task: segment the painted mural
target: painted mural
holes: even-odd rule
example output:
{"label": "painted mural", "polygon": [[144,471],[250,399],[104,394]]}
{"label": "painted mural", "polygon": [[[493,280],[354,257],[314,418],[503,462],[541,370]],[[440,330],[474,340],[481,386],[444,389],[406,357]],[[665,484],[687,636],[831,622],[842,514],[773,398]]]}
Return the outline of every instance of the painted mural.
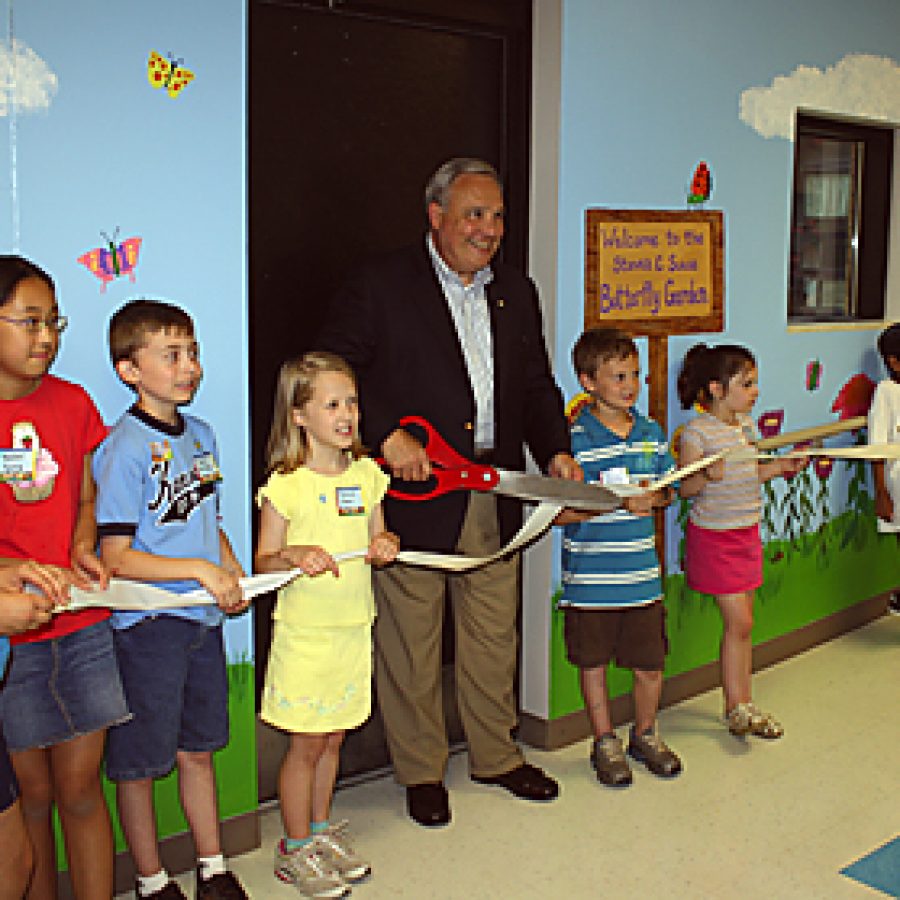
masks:
{"label": "painted mural", "polygon": [[[555,324],[557,374],[569,397],[578,394],[569,352],[583,325],[583,221],[585,208],[638,209],[685,208],[685,172],[695,171],[701,158],[715,175],[713,203],[725,216],[725,323],[723,333],[668,338],[668,397],[676,397],[675,378],[687,349],[696,341],[740,343],[751,347],[759,362],[760,396],[756,411],[762,434],[783,432],[850,417],[884,373],[874,344],[882,323],[867,329],[789,330],[786,309],[794,116],[797,108],[900,125],[900,10],[875,1],[864,4],[868,20],[852,16],[835,0],[784,5],[768,0],[727,8],[708,0],[690,0],[675,7],[649,0],[596,5],[587,0],[567,0],[563,7],[558,294]],[[900,557],[895,543],[876,532],[868,467],[864,462],[822,459],[790,482],[773,482],[764,487],[765,580],[755,607],[754,643],[761,644],[900,584]],[[675,501],[666,518],[666,602],[670,646],[666,674],[674,675],[717,660],[721,626],[714,600],[686,589],[680,563],[686,506]],[[550,719],[581,709],[577,672],[565,660],[561,615],[554,610],[551,620]],[[614,668],[609,677],[613,696],[630,691],[630,675]],[[693,414],[669,407],[670,436]],[[862,430],[826,442],[848,446],[866,439]],[[639,340],[642,370],[647,371],[647,347]],[[889,294],[896,298],[900,286],[889,278]],[[647,409],[646,393],[637,406]]]}
{"label": "painted mural", "polygon": [[[133,400],[112,371],[106,346],[107,318],[124,302],[139,295],[171,301],[187,309],[195,320],[204,366],[204,381],[190,410],[213,424],[221,450],[223,524],[244,567],[250,570],[250,503],[245,321],[244,3],[233,1],[215,4],[216,28],[209,28],[210,3],[163,1],[124,8],[110,3],[71,4],[61,0],[3,0],[0,23],[0,247],[32,258],[55,276],[62,312],[71,319],[53,372],[87,388],[108,424],[116,420]],[[247,615],[227,622],[225,631],[230,683],[230,744],[216,758],[222,818],[257,808],[252,623]],[[185,830],[173,775],[155,787],[161,836]],[[125,847],[117,826],[117,850]]]}

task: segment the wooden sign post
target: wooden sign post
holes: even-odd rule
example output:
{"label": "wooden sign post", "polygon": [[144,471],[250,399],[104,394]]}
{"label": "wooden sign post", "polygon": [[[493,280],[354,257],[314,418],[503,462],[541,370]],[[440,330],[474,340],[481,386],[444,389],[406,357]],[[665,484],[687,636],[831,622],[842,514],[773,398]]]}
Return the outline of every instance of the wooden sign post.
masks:
{"label": "wooden sign post", "polygon": [[[667,430],[668,335],[723,331],[724,281],[723,212],[719,211],[615,210],[596,208],[586,210],[585,328],[616,327],[633,336],[648,336],[649,415]],[[657,515],[658,550],[664,548],[662,516]],[[659,556],[664,569],[663,552]]]}

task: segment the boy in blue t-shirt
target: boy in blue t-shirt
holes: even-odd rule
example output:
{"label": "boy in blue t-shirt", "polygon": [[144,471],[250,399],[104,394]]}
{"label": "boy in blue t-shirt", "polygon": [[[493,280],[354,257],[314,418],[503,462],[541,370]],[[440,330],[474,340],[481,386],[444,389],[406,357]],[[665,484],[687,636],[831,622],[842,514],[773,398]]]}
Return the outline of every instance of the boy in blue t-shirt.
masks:
{"label": "boy in blue t-shirt", "polygon": [[[581,688],[594,735],[591,762],[601,783],[614,786],[630,785],[633,777],[621,742],[612,727],[605,669],[611,660],[634,671],[635,722],[630,733],[628,753],[659,777],[673,777],[681,771],[681,761],[658,736],[656,716],[661,691],[666,645],[660,566],[656,555],[653,510],[671,502],[669,489],[626,497],[622,508],[603,514],[564,509],[555,523],[565,525],[562,554],[562,594],[559,604],[564,610],[564,628],[567,656],[580,671]],[[572,453],[584,472],[585,481],[608,485],[647,483],[675,468],[660,426],[633,409],[640,387],[638,350],[630,337],[616,329],[593,329],[581,335],[572,352],[578,380],[591,399],[571,423]]]}
{"label": "boy in blue t-shirt", "polygon": [[118,663],[132,719],[108,731],[106,774],[116,783],[119,818],[137,871],[137,897],[177,900],[185,896],[161,865],[153,801],[153,783],[177,765],[182,803],[197,853],[197,900],[238,900],[247,896],[234,875],[226,869],[221,849],[212,754],[228,742],[227,679],[222,630],[224,612],[238,612],[247,607],[238,580],[244,573],[218,520],[218,451],[211,427],[195,417],[181,414],[178,408],[192,401],[202,374],[192,319],[182,309],[159,301],[135,300],[122,307],[110,320],[109,341],[113,366],[121,380],[137,393],[137,402],[122,416],[95,454],[93,468],[97,486],[96,512],[102,559],[117,577],[147,582],[179,594],[203,586],[219,605],[196,605],[144,612],[115,612],[112,619]]}

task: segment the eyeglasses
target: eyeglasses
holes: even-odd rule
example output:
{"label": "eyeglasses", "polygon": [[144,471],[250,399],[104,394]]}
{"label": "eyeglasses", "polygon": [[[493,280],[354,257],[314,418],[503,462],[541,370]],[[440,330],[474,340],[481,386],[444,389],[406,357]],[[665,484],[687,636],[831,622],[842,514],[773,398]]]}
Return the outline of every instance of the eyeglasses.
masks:
{"label": "eyeglasses", "polygon": [[42,327],[46,327],[51,333],[60,334],[65,330],[69,322],[68,316],[55,316],[49,319],[43,319],[33,316],[20,318],[16,318],[5,316],[0,316],[0,320],[5,321],[24,328],[27,334],[31,335],[35,335],[39,333]]}

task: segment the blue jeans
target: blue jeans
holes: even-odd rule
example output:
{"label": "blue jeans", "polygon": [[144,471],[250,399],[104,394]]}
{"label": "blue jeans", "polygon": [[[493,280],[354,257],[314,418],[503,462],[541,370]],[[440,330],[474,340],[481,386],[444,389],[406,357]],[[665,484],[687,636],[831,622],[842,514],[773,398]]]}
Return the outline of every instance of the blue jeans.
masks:
{"label": "blue jeans", "polygon": [[6,742],[11,752],[52,746],[127,720],[129,715],[117,667],[112,633],[107,620],[58,638],[13,646],[7,680],[0,694],[0,717]]}
{"label": "blue jeans", "polygon": [[106,774],[114,782],[164,777],[175,765],[177,751],[202,752],[218,750],[227,745],[229,734],[227,701],[228,691],[222,627],[207,625],[170,615],[160,615],[147,618],[130,627],[113,632],[122,680],[132,716],[131,720],[110,730],[107,743]]}

